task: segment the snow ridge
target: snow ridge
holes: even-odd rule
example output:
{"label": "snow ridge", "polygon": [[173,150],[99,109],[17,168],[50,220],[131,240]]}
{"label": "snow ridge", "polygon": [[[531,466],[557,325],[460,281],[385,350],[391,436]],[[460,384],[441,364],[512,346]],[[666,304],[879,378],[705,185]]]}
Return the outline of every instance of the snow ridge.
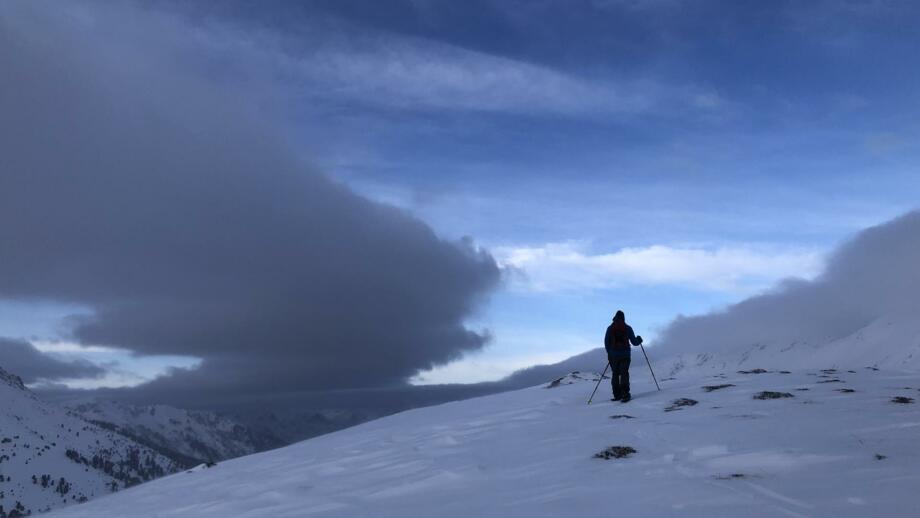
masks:
{"label": "snow ridge", "polygon": [[1,368],[0,369],[0,382],[1,382],[14,388],[25,391],[26,388],[21,378],[18,376],[10,373]]}

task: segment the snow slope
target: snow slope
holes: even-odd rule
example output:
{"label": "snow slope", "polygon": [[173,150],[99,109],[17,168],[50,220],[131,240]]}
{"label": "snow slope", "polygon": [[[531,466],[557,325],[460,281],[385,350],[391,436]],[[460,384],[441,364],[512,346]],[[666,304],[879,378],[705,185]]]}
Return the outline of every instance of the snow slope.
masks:
{"label": "snow slope", "polygon": [[920,372],[920,321],[913,312],[880,317],[852,333],[841,337],[828,336],[821,339],[790,341],[767,340],[729,344],[720,348],[702,344],[685,353],[675,347],[649,348],[650,354],[663,355],[655,364],[661,372],[670,375],[694,373],[709,374],[730,369],[743,369],[751,365],[767,368],[857,368],[869,366],[890,370]]}
{"label": "snow slope", "polygon": [[94,426],[59,407],[45,403],[23,386],[21,379],[0,369],[0,503],[0,518],[53,508],[83,500],[182,469],[177,463],[123,436]]}
{"label": "snow slope", "polygon": [[89,421],[130,436],[145,444],[149,444],[161,450],[171,450],[187,458],[196,459],[198,463],[231,458],[254,453],[256,449],[255,441],[246,427],[226,417],[207,411],[191,411],[164,405],[137,406],[109,400],[93,400],[65,405],[72,411]]}
{"label": "snow slope", "polygon": [[[919,375],[872,370],[775,372],[742,374],[731,371],[713,376],[689,376],[663,382],[658,393],[639,364],[633,368],[635,400],[627,404],[608,402],[609,385],[604,383],[594,404],[584,404],[594,384],[589,375],[571,376],[554,383],[490,396],[408,411],[273,451],[222,462],[212,468],[177,474],[52,514],[58,518],[113,516],[152,517],[427,517],[590,516],[614,513],[633,516],[920,516],[920,451],[916,441],[920,427]],[[636,449],[626,458],[595,459],[594,455],[616,445]],[[775,399],[754,399],[762,390],[792,395]],[[674,406],[680,397],[697,401],[695,405]],[[709,391],[702,386],[732,385]]]}

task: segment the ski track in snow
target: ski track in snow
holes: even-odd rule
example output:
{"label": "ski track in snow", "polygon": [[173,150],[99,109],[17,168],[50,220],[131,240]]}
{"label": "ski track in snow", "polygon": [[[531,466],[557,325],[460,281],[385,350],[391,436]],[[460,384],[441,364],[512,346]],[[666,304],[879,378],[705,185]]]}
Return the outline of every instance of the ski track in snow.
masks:
{"label": "ski track in snow", "polygon": [[[821,371],[754,374],[725,373],[718,382],[736,385],[712,392],[702,390],[715,378],[698,376],[663,382],[661,393],[635,373],[634,400],[624,405],[600,398],[609,387],[605,382],[593,404],[585,404],[594,382],[584,378],[546,390],[543,386],[405,412],[273,451],[222,462],[212,468],[180,473],[51,514],[55,518],[112,516],[165,517],[548,517],[617,512],[635,516],[867,516],[920,516],[920,449],[916,444],[920,405],[890,403],[892,397],[909,393],[903,385],[920,386],[920,375],[862,369],[855,373],[837,372],[843,384],[819,384]],[[592,455],[612,446],[631,446],[638,452],[621,459],[595,459]],[[761,401],[752,398],[760,391],[791,392],[794,398]],[[668,413],[663,410],[679,398],[694,398],[699,404]],[[841,385],[857,390],[853,394],[835,391]],[[609,419],[625,412],[635,419]]]}

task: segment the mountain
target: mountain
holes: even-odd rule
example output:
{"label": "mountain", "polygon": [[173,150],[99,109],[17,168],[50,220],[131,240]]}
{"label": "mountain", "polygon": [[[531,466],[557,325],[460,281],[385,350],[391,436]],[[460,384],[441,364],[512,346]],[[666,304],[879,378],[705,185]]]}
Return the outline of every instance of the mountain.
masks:
{"label": "mountain", "polygon": [[[868,366],[883,369],[915,372],[920,370],[920,320],[912,313],[894,313],[873,319],[866,325],[841,336],[828,335],[823,337],[798,339],[774,338],[751,339],[727,344],[701,341],[693,345],[677,343],[645,347],[657,375],[664,378],[681,374],[710,375],[725,371],[743,370],[755,365],[761,368],[789,369],[820,368],[860,369]],[[505,379],[502,383],[512,386],[530,385],[574,371],[590,371],[602,369],[607,358],[602,347],[572,357],[556,364],[534,366],[517,372]],[[640,351],[633,348],[633,368],[647,374],[645,360]]]}
{"label": "mountain", "polygon": [[[272,448],[337,431],[380,417],[381,413],[375,413],[369,410],[336,409],[316,410],[276,409],[254,412],[239,412],[236,418],[245,422],[252,436],[263,438],[262,443],[269,443]],[[269,448],[259,448],[263,450]]]}
{"label": "mountain", "polygon": [[712,375],[688,374],[662,382],[662,391],[656,391],[648,376],[634,370],[634,400],[627,404],[610,402],[600,394],[593,405],[585,404],[597,376],[573,375],[536,387],[407,411],[272,451],[222,462],[211,468],[176,474],[91,502],[57,511],[55,518],[184,516],[193,517],[253,516],[294,517],[425,517],[584,516],[612,512],[633,516],[917,516],[920,508],[915,495],[920,476],[920,451],[915,446],[920,417],[920,374],[863,369],[806,369],[793,372],[751,368],[742,373],[729,370]]}
{"label": "mountain", "polygon": [[752,365],[768,368],[812,368],[829,367],[843,369],[870,367],[892,370],[909,371],[920,371],[920,321],[914,314],[892,314],[878,318],[850,333],[839,337],[827,336],[823,338],[798,340],[766,339],[736,344],[731,347],[709,347],[699,351],[680,352],[664,358],[656,364],[666,376],[690,372],[711,373],[731,369],[744,369]]}
{"label": "mountain", "polygon": [[42,401],[26,388],[19,377],[0,369],[0,399],[3,403],[0,409],[0,517],[8,518],[46,510],[85,500],[115,491],[177,471],[187,466],[117,433],[92,424],[61,408]]}
{"label": "mountain", "polygon": [[119,432],[168,455],[195,464],[226,459],[254,453],[259,450],[264,441],[240,423],[213,412],[186,410],[163,405],[137,406],[111,400],[95,400],[68,403],[67,408],[87,420],[101,427]]}
{"label": "mountain", "polygon": [[917,296],[920,286],[920,211],[913,211],[890,221],[861,231],[829,253],[823,273],[811,281],[787,280],[769,290],[710,314],[676,319],[662,331],[655,344],[661,347],[660,358],[672,357],[666,368],[673,372],[693,370],[709,371],[751,364],[797,367],[814,367],[831,364],[850,367],[868,365],[891,369],[916,370],[920,365],[920,307]]}

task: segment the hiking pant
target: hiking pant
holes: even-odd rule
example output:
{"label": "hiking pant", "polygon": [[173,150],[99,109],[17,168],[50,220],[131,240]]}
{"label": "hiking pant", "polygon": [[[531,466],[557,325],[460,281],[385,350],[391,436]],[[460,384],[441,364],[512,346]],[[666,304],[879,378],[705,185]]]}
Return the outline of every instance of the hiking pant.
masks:
{"label": "hiking pant", "polygon": [[629,369],[631,357],[617,357],[609,356],[608,358],[612,371],[612,377],[611,382],[614,398],[621,398],[630,394]]}

